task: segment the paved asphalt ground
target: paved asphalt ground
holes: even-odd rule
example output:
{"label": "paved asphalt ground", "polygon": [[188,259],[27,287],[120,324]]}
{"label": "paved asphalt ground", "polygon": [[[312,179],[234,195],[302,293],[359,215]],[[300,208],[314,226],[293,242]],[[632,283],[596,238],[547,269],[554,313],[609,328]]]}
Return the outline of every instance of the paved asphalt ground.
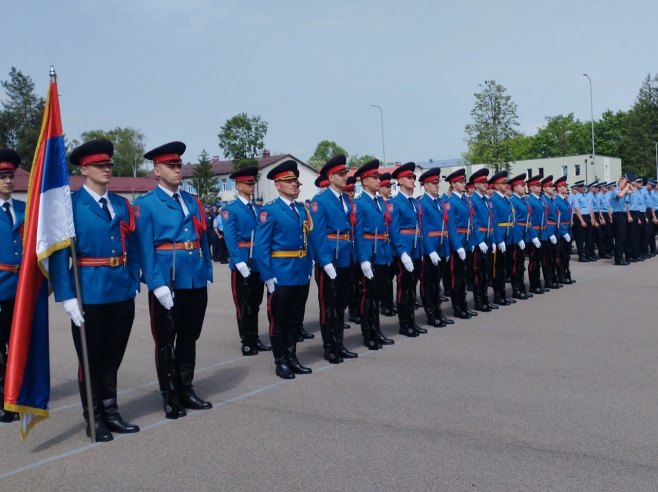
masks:
{"label": "paved asphalt ground", "polygon": [[51,417],[34,428],[25,444],[19,440],[16,424],[0,424],[0,483],[2,490],[383,490],[658,490],[658,330],[656,326],[657,259],[618,268],[605,261],[571,265],[577,284],[441,329],[411,340],[397,335],[396,319],[382,317],[384,332],[395,339],[396,345],[371,353],[360,345],[360,330],[355,326],[346,332],[346,346],[359,351],[361,357],[333,367],[322,359],[314,284],[307,304],[306,327],[318,336],[299,345],[299,360],[313,368],[313,374],[285,382],[275,376],[271,353],[243,358],[240,354],[226,266],[215,264],[216,283],[210,288],[211,303],[198,347],[196,391],[213,402],[213,410],[190,412],[185,419],[165,420],[157,387],[145,295],[139,295],[135,325],[120,373],[120,408],[124,416],[142,427],[138,434],[119,436],[111,443],[90,444],[84,430],[75,376],[77,366],[66,317],[59,306],[51,306]]}

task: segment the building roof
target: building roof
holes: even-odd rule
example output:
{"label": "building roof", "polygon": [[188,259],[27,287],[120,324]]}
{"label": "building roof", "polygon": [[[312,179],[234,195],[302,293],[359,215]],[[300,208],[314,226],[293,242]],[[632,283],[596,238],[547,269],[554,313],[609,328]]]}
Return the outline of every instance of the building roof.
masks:
{"label": "building roof", "polygon": [[[112,178],[107,190],[116,193],[143,193],[149,191],[155,187],[157,183],[154,179],[141,177],[136,178],[130,177],[120,177],[116,176]],[[29,172],[19,168],[16,170],[15,192],[27,192],[29,181]],[[86,180],[83,176],[70,176],[70,186],[73,191],[80,189]]]}
{"label": "building roof", "polygon": [[[290,154],[285,154],[271,155],[266,153],[264,156],[256,158],[258,164],[258,168],[262,169],[274,163],[287,159],[293,159],[305,166],[310,167],[304,162]],[[212,174],[215,176],[231,174],[234,166],[234,160],[225,160],[213,159],[212,164]],[[193,177],[193,173],[198,163],[187,163],[181,167],[183,179]],[[152,177],[152,170],[148,175]]]}
{"label": "building roof", "polygon": [[417,162],[417,165],[424,169],[441,168],[463,166],[467,165],[463,158],[449,158],[451,159],[446,159],[432,160],[424,162]]}

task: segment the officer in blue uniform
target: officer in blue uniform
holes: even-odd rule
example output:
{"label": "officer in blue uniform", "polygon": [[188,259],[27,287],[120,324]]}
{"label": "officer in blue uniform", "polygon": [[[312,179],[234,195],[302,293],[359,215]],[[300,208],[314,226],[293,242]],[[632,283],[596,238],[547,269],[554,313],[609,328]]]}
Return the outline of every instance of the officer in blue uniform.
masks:
{"label": "officer in blue uniform", "polygon": [[318,287],[320,324],[325,360],[334,364],[341,363],[344,359],[357,358],[357,354],[346,349],[344,345],[344,324],[345,312],[350,300],[350,295],[354,287],[354,269],[353,232],[350,217],[352,210],[349,198],[343,191],[347,183],[346,155],[338,154],[328,161],[321,169],[321,175],[327,178],[329,185],[325,191],[318,194],[311,201],[310,212],[314,228],[309,232],[315,256],[315,277]]}
{"label": "officer in blue uniform", "polygon": [[450,272],[450,293],[454,316],[461,319],[469,319],[479,313],[468,309],[466,299],[466,251],[472,231],[473,210],[471,204],[467,202],[464,194],[466,187],[465,169],[461,168],[447,176],[446,180],[450,185],[449,195],[444,205],[448,213],[448,236],[450,243],[451,251],[448,263],[448,268]]}
{"label": "officer in blue uniform", "polygon": [[486,195],[488,184],[489,169],[482,168],[470,175],[469,184],[475,188],[470,200],[473,211],[473,229],[470,239],[472,251],[470,260],[472,263],[474,307],[475,311],[489,312],[493,309],[488,297],[488,264],[493,244],[493,215],[490,201]]}
{"label": "officer in blue uniform", "polygon": [[555,260],[557,277],[557,282],[564,285],[572,284],[576,282],[572,279],[569,266],[571,246],[571,207],[567,200],[569,194],[569,190],[566,176],[561,176],[553,183],[557,192],[554,201],[557,211],[558,220],[557,227],[557,240]]}
{"label": "officer in blue uniform", "polygon": [[143,157],[154,162],[154,173],[158,180],[158,186],[153,190],[137,198],[135,202],[142,274],[148,289],[151,328],[156,347],[156,367],[163,397],[163,405],[167,419],[175,419],[186,415],[185,408],[202,410],[212,408],[211,403],[200,398],[195,392],[192,385],[196,360],[196,343],[201,333],[207,305],[207,285],[213,280],[212,261],[205,232],[205,223],[199,199],[179,188],[182,181],[181,167],[181,157],[186,147],[183,142],[173,141],[147,152]]}
{"label": "officer in blue uniform", "polygon": [[576,192],[573,196],[572,201],[573,215],[573,228],[574,238],[579,259],[578,262],[583,262],[596,261],[590,255],[590,249],[593,239],[593,216],[591,198],[588,199],[585,193],[585,185],[583,181],[576,182]]}
{"label": "officer in blue uniform", "polygon": [[628,229],[632,222],[632,218],[628,204],[629,196],[634,188],[632,183],[635,178],[634,173],[628,172],[618,180],[617,184],[612,191],[609,203],[612,214],[612,226],[614,238],[614,264],[620,266],[626,266],[630,264],[628,254],[624,260],[626,252],[626,244],[628,233]]}
{"label": "officer in blue uniform", "polygon": [[525,186],[526,172],[509,179],[508,184],[512,190],[510,201],[514,210],[515,223],[514,224],[514,247],[512,253],[511,272],[512,298],[526,300],[534,295],[531,293],[527,292],[524,276],[525,272],[525,265],[526,247],[537,236],[534,230],[531,226],[531,216],[525,192]]}
{"label": "officer in blue uniform", "polygon": [[392,173],[392,177],[397,180],[399,190],[396,196],[387,203],[391,218],[390,237],[398,270],[397,275],[397,304],[399,324],[399,333],[409,337],[415,337],[428,331],[416,325],[414,320],[415,302],[415,289],[421,265],[423,254],[421,223],[422,208],[413,196],[416,177],[414,173],[415,163],[409,162],[400,166]]}
{"label": "officer in blue uniform", "polygon": [[69,158],[72,164],[78,166],[85,179],[83,187],[72,195],[72,209],[77,238],[75,243],[82,307],[78,304],[73,270],[69,269],[70,249],[59,250],[52,255],[49,262],[52,283],[56,301],[60,301],[72,320],[71,328],[75,347],[79,362],[78,379],[84,417],[87,422],[86,435],[91,435],[84,378],[80,326],[84,320],[89,361],[96,441],[112,441],[112,433],[131,433],[139,431],[139,427],[124,421],[118,411],[117,392],[117,373],[125,352],[134,319],[135,309],[134,299],[139,288],[139,255],[135,234],[135,218],[132,207],[127,199],[106,191],[111,179],[113,144],[106,140],[93,140],[74,149]]}
{"label": "officer in blue uniform", "polygon": [[423,212],[421,219],[421,226],[423,242],[423,250],[424,254],[421,267],[420,284],[421,299],[427,318],[428,325],[438,327],[444,327],[455,322],[443,316],[441,309],[441,294],[439,286],[442,266],[441,257],[448,256],[447,220],[443,206],[438,197],[440,177],[440,168],[434,168],[423,173],[419,178],[421,185],[425,188],[425,193],[417,199]]}
{"label": "officer in blue uniform", "polygon": [[[388,317],[394,317],[397,313],[397,309],[394,302],[394,297],[393,280],[396,276],[396,265],[392,263],[389,266],[389,270],[386,279],[385,294],[380,307],[381,314]],[[391,198],[391,181],[392,177],[391,173],[386,172],[380,174],[380,181],[379,195],[384,201],[386,204]]]}
{"label": "officer in blue uniform", "polygon": [[258,167],[254,166],[239,170],[230,175],[230,179],[234,180],[239,196],[232,202],[222,207],[222,214],[224,238],[230,257],[229,267],[231,272],[231,286],[235,307],[242,352],[243,356],[250,356],[272,349],[260,340],[258,332],[258,312],[263,299],[264,291],[264,285],[253,256],[255,231],[260,208],[251,202],[258,173]]}
{"label": "officer in blue uniform", "polygon": [[558,215],[558,210],[554,202],[555,188],[552,180],[554,176],[550,175],[541,180],[543,193],[541,199],[544,204],[546,212],[546,228],[543,235],[542,246],[542,269],[544,280],[544,285],[553,289],[561,288],[563,285],[557,282],[556,278],[555,261],[557,250],[557,244],[558,240],[557,235],[558,223],[560,219]]}
{"label": "officer in blue uniform", "polygon": [[355,220],[354,232],[356,261],[362,274],[361,281],[362,286],[360,304],[361,327],[364,345],[370,350],[377,350],[386,345],[392,345],[394,341],[384,336],[380,326],[379,314],[380,304],[384,301],[386,293],[385,284],[391,262],[392,264],[393,253],[389,238],[389,232],[391,217],[385,201],[377,193],[380,188],[379,161],[375,159],[363,164],[354,175],[361,181],[363,192],[354,200],[353,209]]}
{"label": "officer in blue uniform", "polygon": [[19,418],[18,412],[4,411],[4,386],[8,349],[19,270],[23,252],[22,241],[23,224],[25,213],[25,203],[11,197],[15,183],[15,171],[21,164],[20,156],[13,149],[0,149],[0,209],[0,267],[0,422],[10,422]]}
{"label": "officer in blue uniform", "polygon": [[642,182],[642,177],[637,177],[633,183],[633,191],[630,195],[629,208],[633,220],[629,227],[627,245],[627,256],[630,262],[644,261],[644,257],[641,252],[641,246],[643,238],[643,231],[646,218],[645,214],[646,210],[646,206],[641,192]]}
{"label": "officer in blue uniform", "polygon": [[656,188],[657,180],[649,178],[651,179],[647,179],[647,194],[646,198],[647,204],[647,209],[651,211],[648,214],[648,222],[647,226],[649,254],[652,257],[656,256],[656,226],[658,223],[658,216],[656,215],[658,195]]}
{"label": "officer in blue uniform", "polygon": [[493,231],[494,239],[497,249],[494,255],[494,271],[493,276],[494,304],[506,306],[516,302],[514,299],[509,299],[506,292],[506,281],[508,274],[506,267],[508,263],[505,259],[512,254],[513,247],[515,243],[514,238],[514,210],[508,197],[506,196],[508,188],[507,178],[508,172],[503,170],[495,174],[489,181],[494,184],[496,190],[491,199],[493,207]]}
{"label": "officer in blue uniform", "polygon": [[294,379],[296,374],[309,374],[313,371],[299,362],[296,353],[298,334],[302,328],[312,269],[312,260],[309,250],[308,234],[312,229],[312,220],[306,209],[302,204],[295,201],[300,192],[299,173],[296,161],[287,160],[275,167],[267,174],[267,178],[273,180],[280,197],[265,205],[261,210],[255,236],[255,256],[258,267],[268,291],[268,316],[270,323],[270,336],[276,369],[275,374],[284,379]]}
{"label": "officer in blue uniform", "polygon": [[530,293],[535,294],[542,294],[549,291],[548,286],[542,287],[540,276],[541,259],[543,243],[545,237],[547,214],[546,206],[540,198],[542,175],[536,175],[528,178],[526,183],[529,191],[528,200],[528,206],[530,213],[531,225],[533,232],[533,236],[527,247],[529,261],[528,262],[528,273]]}

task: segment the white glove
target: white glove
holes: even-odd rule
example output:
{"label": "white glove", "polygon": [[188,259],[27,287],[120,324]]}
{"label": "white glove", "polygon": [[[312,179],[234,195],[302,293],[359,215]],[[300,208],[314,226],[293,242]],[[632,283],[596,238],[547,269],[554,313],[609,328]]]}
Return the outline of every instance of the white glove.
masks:
{"label": "white glove", "polygon": [[405,252],[401,255],[401,257],[400,258],[403,264],[403,265],[408,272],[413,272],[414,268],[413,262],[409,255]]}
{"label": "white glove", "polygon": [[485,254],[487,253],[488,249],[488,247],[486,243],[484,242],[482,242],[478,244],[480,251]]}
{"label": "white glove", "polygon": [[77,298],[72,298],[62,301],[62,306],[65,311],[69,316],[74,324],[78,327],[80,327],[84,321],[84,318],[82,313]]}
{"label": "white glove", "polygon": [[207,281],[207,287],[210,287],[212,283],[212,281],[208,280]]}
{"label": "white glove", "polygon": [[171,291],[168,286],[161,286],[153,290],[154,294],[160,303],[166,310],[170,310],[173,306],[174,303],[173,298]]}
{"label": "white glove", "polygon": [[517,244],[521,250],[524,250],[526,245],[525,244],[524,240],[521,239]]}
{"label": "white glove", "polygon": [[565,233],[564,236],[565,241],[570,242],[571,240],[571,238],[569,234],[567,233]]}
{"label": "white glove", "polygon": [[235,265],[236,269],[238,270],[241,275],[245,278],[249,277],[250,273],[250,270],[245,262],[240,262],[236,264]]}
{"label": "white glove", "polygon": [[541,243],[539,239],[535,237],[532,240],[533,245],[537,248],[539,248],[541,247]]}
{"label": "white glove", "polygon": [[461,260],[465,260],[466,258],[466,252],[464,248],[458,248],[457,251],[458,255]]}
{"label": "white glove", "polygon": [[498,242],[498,248],[501,253],[505,253],[506,249],[506,246],[504,242],[500,242],[499,244]]}
{"label": "white glove", "polygon": [[557,243],[557,239],[555,235],[551,235],[549,238],[549,239],[552,244],[556,244]]}
{"label": "white glove", "polygon": [[359,264],[364,275],[368,280],[372,279],[374,275],[372,270],[371,263],[368,261],[364,261]]}
{"label": "white glove", "polygon": [[335,279],[337,275],[335,268],[333,264],[329,263],[323,267],[324,270],[331,280]]}
{"label": "white glove", "polygon": [[430,260],[431,260],[433,265],[436,266],[437,266],[440,261],[440,258],[437,252],[436,251],[432,251],[429,255]]}
{"label": "white glove", "polygon": [[495,243],[493,243],[492,246],[492,253],[495,253],[497,251],[497,247]]}
{"label": "white glove", "polygon": [[277,282],[276,276],[264,282],[268,292],[271,294],[273,293],[275,289],[275,285]]}

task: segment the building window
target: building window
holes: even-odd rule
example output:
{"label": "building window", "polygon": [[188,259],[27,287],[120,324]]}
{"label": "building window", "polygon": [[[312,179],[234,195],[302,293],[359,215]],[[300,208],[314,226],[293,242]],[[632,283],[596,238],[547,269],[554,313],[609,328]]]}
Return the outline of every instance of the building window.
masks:
{"label": "building window", "polygon": [[562,167],[562,176],[568,176],[568,166],[564,165]]}
{"label": "building window", "polygon": [[542,175],[543,177],[544,173],[544,168],[542,167],[540,167],[538,171],[540,175]]}
{"label": "building window", "polygon": [[529,179],[532,175],[532,168],[528,168],[527,171],[527,176]]}
{"label": "building window", "polygon": [[581,168],[582,167],[578,164],[576,164],[574,165],[575,173],[574,171],[575,176],[580,176]]}

